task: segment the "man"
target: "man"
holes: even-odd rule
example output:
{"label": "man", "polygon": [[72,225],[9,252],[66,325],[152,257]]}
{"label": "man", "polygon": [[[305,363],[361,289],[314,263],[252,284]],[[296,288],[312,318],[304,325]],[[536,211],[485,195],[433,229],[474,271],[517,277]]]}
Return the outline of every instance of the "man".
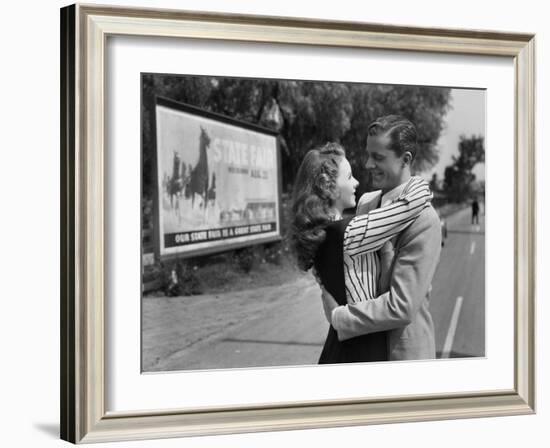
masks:
{"label": "man", "polygon": [[475,224],[479,224],[479,204],[476,197],[473,201],[472,204],[472,226],[475,222]]}
{"label": "man", "polygon": [[[337,332],[341,341],[360,335],[387,330],[388,359],[395,360],[435,358],[434,326],[429,309],[429,293],[433,276],[438,263],[441,247],[441,231],[438,215],[430,205],[404,230],[393,239],[394,255],[388,280],[378,279],[378,297],[369,300],[366,291],[369,285],[361,284],[360,278],[366,277],[359,271],[370,268],[363,254],[346,253],[348,245],[344,240],[344,255],[347,270],[345,277],[348,300],[348,305],[338,306],[330,294],[323,289],[323,302],[327,318]],[[391,115],[380,118],[369,126],[367,143],[368,161],[367,168],[371,170],[374,187],[381,191],[363,195],[358,204],[358,214],[366,212],[370,208],[391,203],[400,196],[411,177],[411,164],[416,154],[417,134],[414,125],[402,117]]]}

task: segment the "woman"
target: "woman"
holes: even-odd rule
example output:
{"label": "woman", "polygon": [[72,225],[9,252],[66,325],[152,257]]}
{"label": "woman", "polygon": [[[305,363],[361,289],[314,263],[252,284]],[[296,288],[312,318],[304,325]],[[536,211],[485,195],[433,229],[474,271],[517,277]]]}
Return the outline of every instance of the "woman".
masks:
{"label": "woman", "polygon": [[[344,258],[346,250],[344,246],[344,236],[351,220],[366,220],[366,215],[344,219],[342,211],[355,206],[355,192],[358,182],[353,176],[343,147],[336,143],[328,143],[307,153],[298,171],[294,187],[292,211],[291,242],[300,268],[306,271],[314,267],[319,280],[340,306],[347,303],[344,273]],[[390,255],[384,256],[375,252],[416,218],[431,198],[428,183],[417,177],[413,177],[398,201],[369,213],[365,233],[353,236],[355,252],[358,244],[363,252],[373,252],[372,265],[368,265],[369,281],[378,283],[385,274],[381,268],[388,270],[391,263]],[[339,342],[335,329],[331,325],[318,363],[331,363],[381,361],[388,360],[385,332],[374,333]],[[370,286],[366,291],[376,291],[376,287]],[[371,293],[365,300],[377,297]]]}

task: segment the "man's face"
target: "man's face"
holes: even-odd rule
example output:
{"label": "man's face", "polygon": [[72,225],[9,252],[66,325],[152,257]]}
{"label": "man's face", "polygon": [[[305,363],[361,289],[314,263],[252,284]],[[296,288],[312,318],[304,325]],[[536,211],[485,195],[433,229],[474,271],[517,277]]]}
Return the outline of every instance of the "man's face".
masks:
{"label": "man's face", "polygon": [[368,154],[368,158],[366,168],[371,172],[374,188],[382,190],[384,193],[393,189],[405,181],[406,173],[405,171],[408,166],[406,160],[405,153],[398,157],[395,152],[389,148],[390,140],[388,136],[383,135],[377,136],[368,136],[366,150]]}

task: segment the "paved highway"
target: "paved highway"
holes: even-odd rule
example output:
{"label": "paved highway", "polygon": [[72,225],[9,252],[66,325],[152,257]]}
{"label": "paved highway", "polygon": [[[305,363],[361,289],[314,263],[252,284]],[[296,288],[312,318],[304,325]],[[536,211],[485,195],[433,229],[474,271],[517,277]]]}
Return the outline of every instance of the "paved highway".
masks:
{"label": "paved highway", "polygon": [[434,321],[436,337],[436,349],[439,357],[468,357],[485,355],[485,234],[484,215],[480,216],[479,225],[471,225],[470,209],[465,209],[447,218],[448,237],[442,250],[440,261],[434,279],[430,307]]}

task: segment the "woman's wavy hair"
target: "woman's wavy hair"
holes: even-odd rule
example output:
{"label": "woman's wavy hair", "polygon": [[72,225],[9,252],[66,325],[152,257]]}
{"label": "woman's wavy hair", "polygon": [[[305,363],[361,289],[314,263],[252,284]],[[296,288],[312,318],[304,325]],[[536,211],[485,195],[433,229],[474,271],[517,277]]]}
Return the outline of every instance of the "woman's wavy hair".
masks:
{"label": "woman's wavy hair", "polygon": [[318,147],[307,152],[301,164],[295,179],[292,202],[292,220],[290,228],[290,241],[300,269],[306,271],[312,267],[317,250],[320,245],[325,239],[325,227],[332,219],[331,212],[338,194],[336,182],[340,163],[345,156],[345,149],[339,143],[326,143],[325,145]]}

